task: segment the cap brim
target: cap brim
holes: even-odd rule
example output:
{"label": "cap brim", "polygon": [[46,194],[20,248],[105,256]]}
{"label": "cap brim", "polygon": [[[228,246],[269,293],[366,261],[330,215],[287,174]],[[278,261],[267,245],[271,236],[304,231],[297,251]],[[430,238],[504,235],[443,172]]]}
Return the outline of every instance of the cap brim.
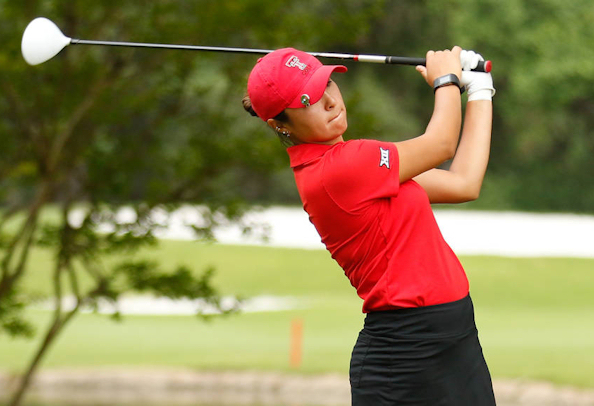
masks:
{"label": "cap brim", "polygon": [[297,97],[289,104],[288,108],[301,108],[306,106],[302,102],[302,95],[308,95],[310,104],[314,104],[321,99],[327,86],[328,80],[333,72],[337,72],[342,73],[347,72],[346,66],[340,65],[323,65],[317,69]]}

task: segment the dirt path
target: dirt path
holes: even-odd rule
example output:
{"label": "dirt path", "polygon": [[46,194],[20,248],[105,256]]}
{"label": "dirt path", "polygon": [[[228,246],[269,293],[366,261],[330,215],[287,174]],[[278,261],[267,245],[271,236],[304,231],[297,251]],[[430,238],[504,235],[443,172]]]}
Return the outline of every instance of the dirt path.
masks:
{"label": "dirt path", "polygon": [[[38,401],[56,404],[81,405],[145,405],[174,406],[178,405],[257,406],[345,406],[350,404],[348,377],[340,375],[307,376],[257,372],[198,372],[189,370],[145,369],[70,369],[45,371],[38,375],[30,393]],[[497,380],[494,385],[499,406],[594,406],[594,390],[579,390],[567,387],[559,387],[546,383]],[[12,380],[7,375],[0,375],[0,394],[7,394]]]}

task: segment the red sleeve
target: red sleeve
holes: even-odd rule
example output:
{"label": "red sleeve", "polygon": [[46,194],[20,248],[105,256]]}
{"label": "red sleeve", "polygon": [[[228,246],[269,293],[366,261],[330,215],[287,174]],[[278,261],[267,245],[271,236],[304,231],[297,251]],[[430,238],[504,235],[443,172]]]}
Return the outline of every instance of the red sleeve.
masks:
{"label": "red sleeve", "polygon": [[350,212],[356,211],[370,204],[373,200],[397,196],[399,189],[399,169],[398,152],[396,146],[392,143],[369,140],[353,140],[345,143],[339,148],[334,148],[324,161],[324,185],[331,198],[343,209]]}

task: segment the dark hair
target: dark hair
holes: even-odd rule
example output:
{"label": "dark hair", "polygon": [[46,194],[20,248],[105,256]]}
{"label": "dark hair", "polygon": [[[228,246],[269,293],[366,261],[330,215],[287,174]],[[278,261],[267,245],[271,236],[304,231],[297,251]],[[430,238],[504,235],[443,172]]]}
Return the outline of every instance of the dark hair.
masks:
{"label": "dark hair", "polygon": [[[245,95],[242,100],[242,103],[244,108],[249,114],[253,116],[258,117],[252,106],[251,100],[248,94],[245,94]],[[289,118],[284,109],[283,111],[273,118],[274,120],[282,122],[289,122]]]}
{"label": "dark hair", "polygon": [[[252,106],[251,100],[248,94],[245,94],[242,100],[243,107],[249,114],[253,116],[258,117]],[[295,145],[293,141],[288,137],[276,131],[273,132],[278,136],[280,141],[283,146],[288,147]],[[280,122],[287,123],[290,121],[288,116],[284,110],[272,119]]]}
{"label": "dark hair", "polygon": [[252,106],[251,100],[248,94],[246,93],[243,98],[242,100],[243,108],[251,115],[257,117],[257,113],[254,110]]}

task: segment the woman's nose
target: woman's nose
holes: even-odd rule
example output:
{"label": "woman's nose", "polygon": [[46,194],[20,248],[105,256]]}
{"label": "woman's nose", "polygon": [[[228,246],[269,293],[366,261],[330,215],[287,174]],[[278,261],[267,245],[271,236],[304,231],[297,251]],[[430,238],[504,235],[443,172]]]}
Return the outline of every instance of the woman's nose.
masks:
{"label": "woman's nose", "polygon": [[325,105],[327,109],[332,109],[336,104],[336,98],[335,98],[327,91],[325,91],[324,94],[325,101]]}

